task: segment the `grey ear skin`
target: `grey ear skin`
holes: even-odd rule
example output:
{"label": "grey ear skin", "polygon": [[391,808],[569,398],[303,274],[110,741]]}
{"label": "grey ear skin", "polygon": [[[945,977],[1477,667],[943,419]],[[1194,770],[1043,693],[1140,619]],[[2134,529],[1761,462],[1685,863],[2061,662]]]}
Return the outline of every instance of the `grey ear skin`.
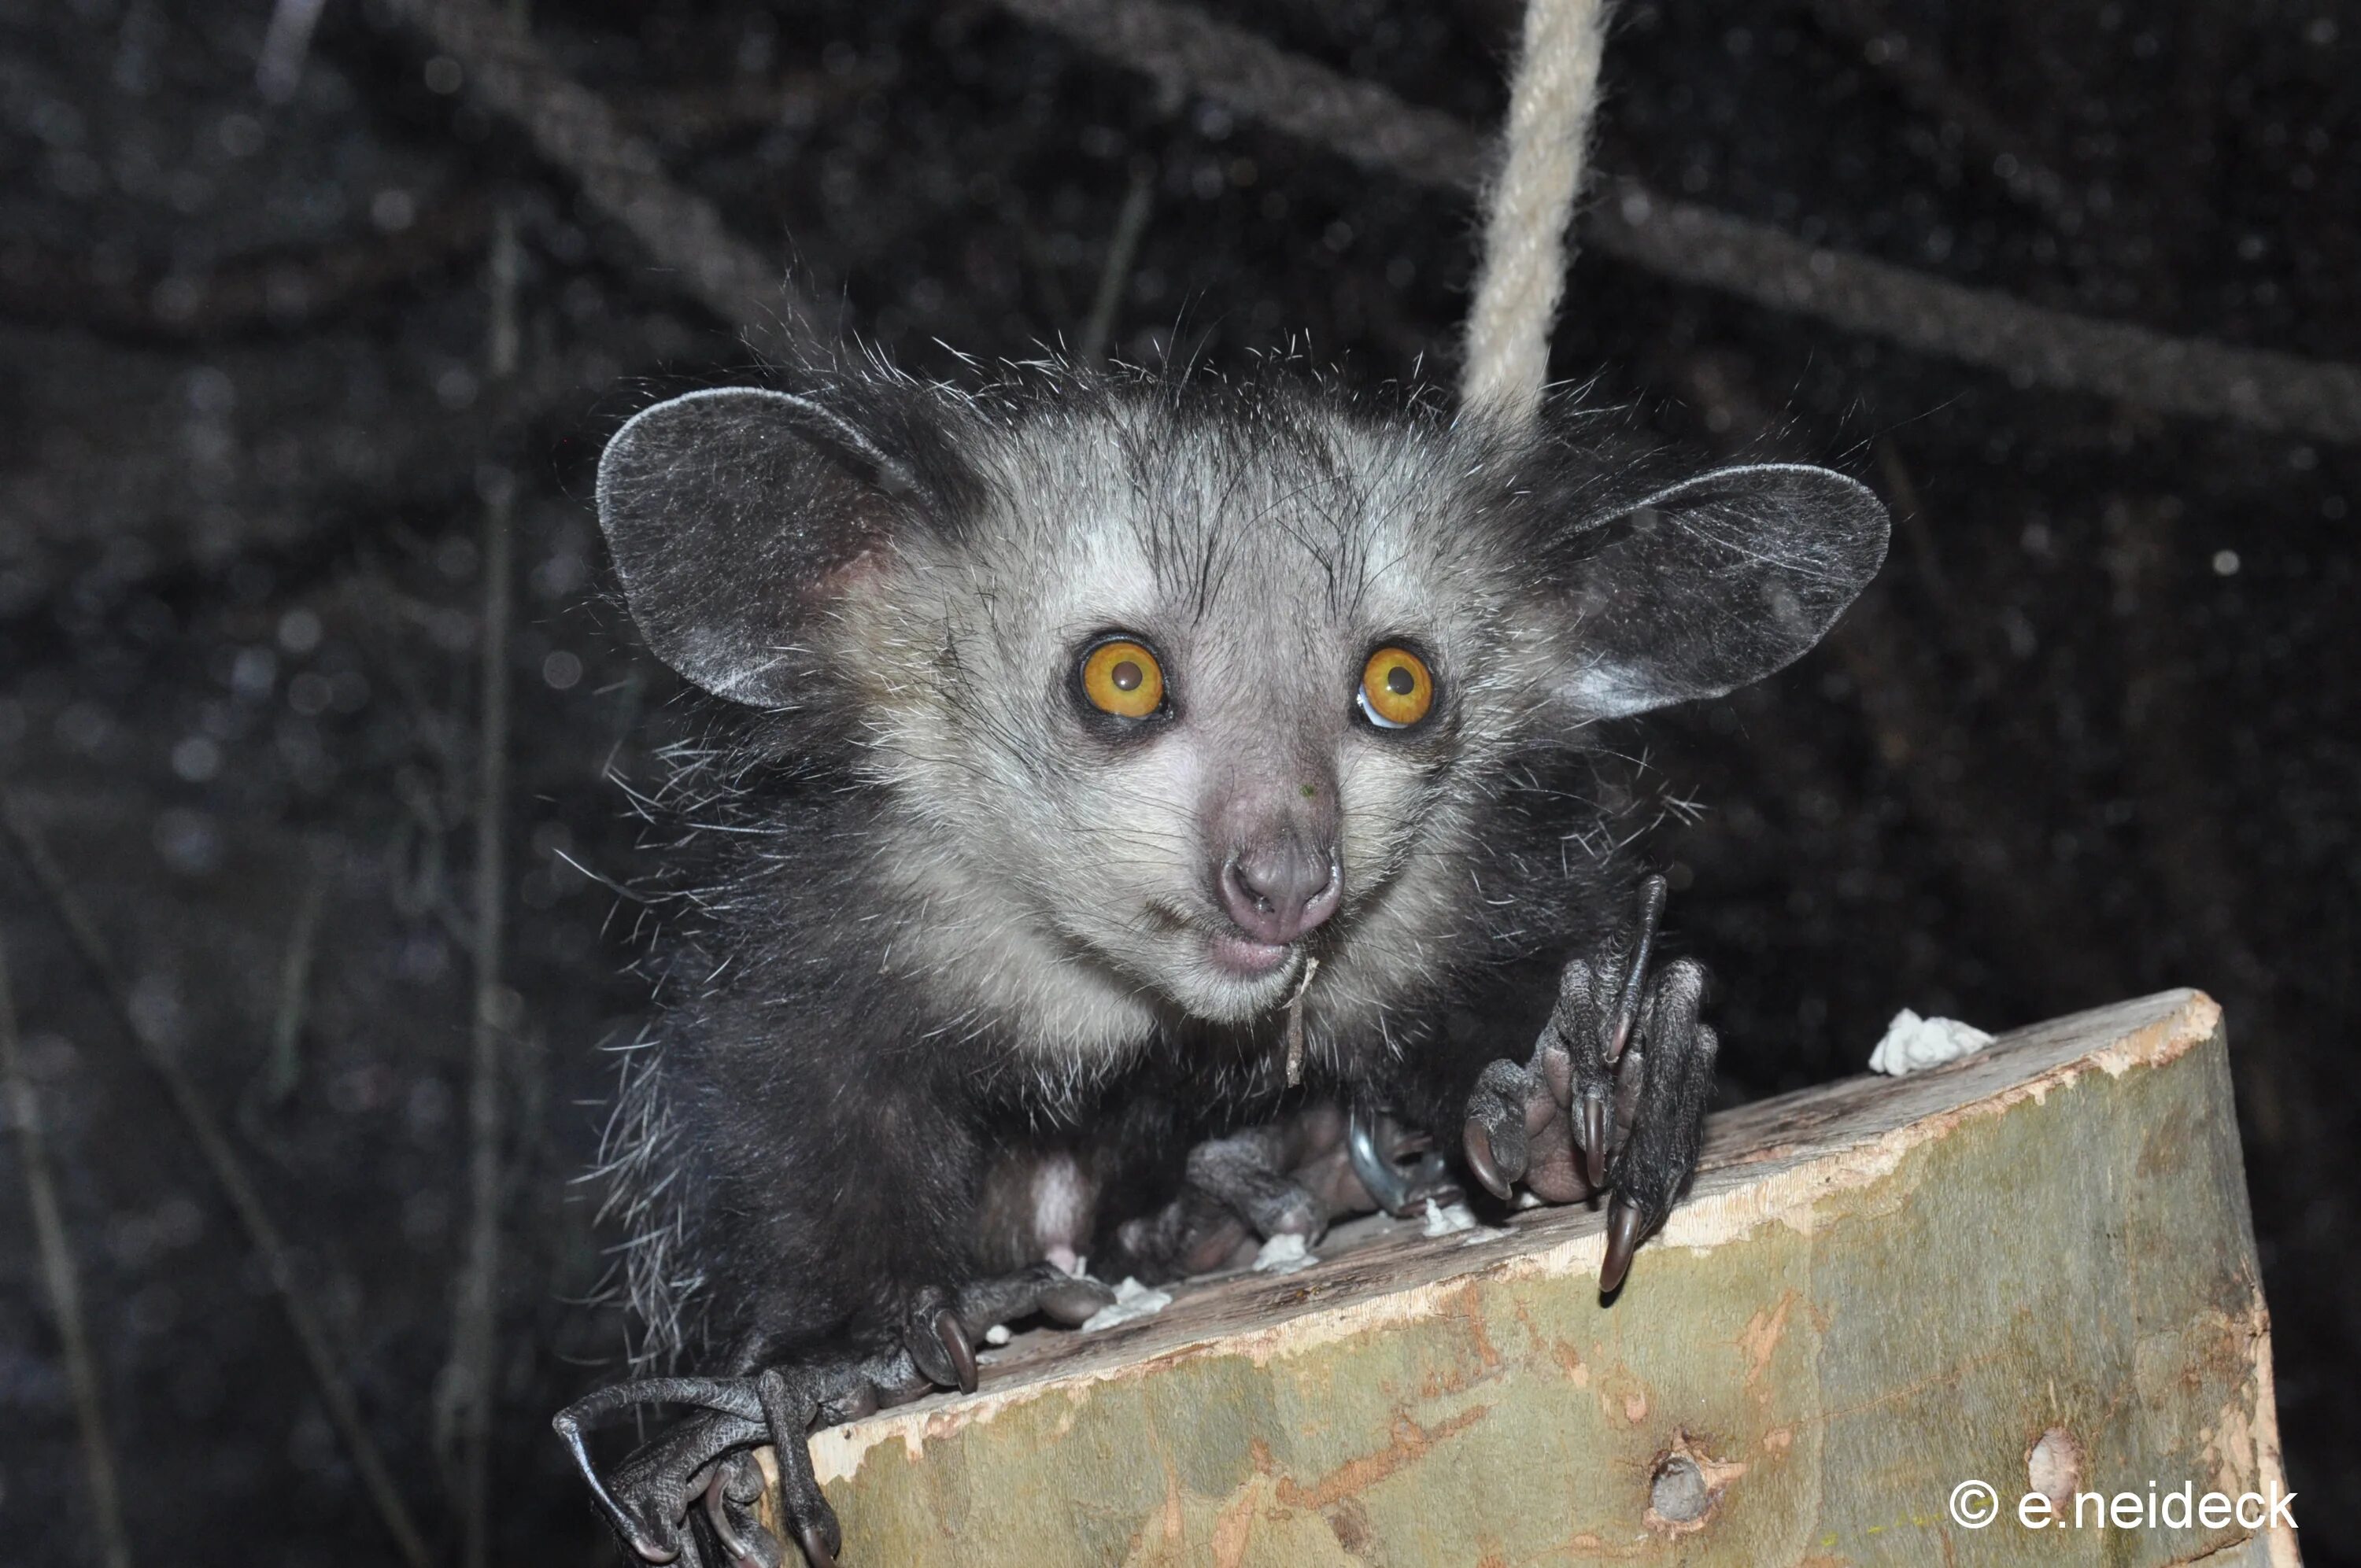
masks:
{"label": "grey ear skin", "polygon": [[1576,723],[1612,718],[1732,691],[1782,669],[1816,645],[1877,571],[1886,553],[1890,527],[1883,507],[1864,485],[1828,469],[1798,465],[1758,465],[1721,469],[1665,489],[1598,524],[1609,536],[1568,572],[1568,668],[1558,685],[1557,702]]}
{"label": "grey ear skin", "polygon": [[807,629],[828,607],[864,557],[888,549],[912,487],[898,465],[852,425],[811,400],[759,389],[723,389],[686,394],[643,410],[618,431],[602,455],[598,477],[598,510],[628,604],[651,650],[688,680],[719,696],[773,709],[798,706],[803,674],[813,663]]}

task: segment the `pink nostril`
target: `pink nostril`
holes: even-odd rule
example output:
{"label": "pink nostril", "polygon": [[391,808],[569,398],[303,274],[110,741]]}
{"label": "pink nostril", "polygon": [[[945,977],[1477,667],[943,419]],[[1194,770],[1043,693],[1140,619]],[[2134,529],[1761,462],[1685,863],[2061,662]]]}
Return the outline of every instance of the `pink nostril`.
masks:
{"label": "pink nostril", "polygon": [[1332,916],[1341,901],[1341,872],[1333,851],[1292,844],[1257,846],[1232,858],[1224,864],[1219,880],[1221,898],[1227,914],[1252,938],[1268,943],[1290,943]]}

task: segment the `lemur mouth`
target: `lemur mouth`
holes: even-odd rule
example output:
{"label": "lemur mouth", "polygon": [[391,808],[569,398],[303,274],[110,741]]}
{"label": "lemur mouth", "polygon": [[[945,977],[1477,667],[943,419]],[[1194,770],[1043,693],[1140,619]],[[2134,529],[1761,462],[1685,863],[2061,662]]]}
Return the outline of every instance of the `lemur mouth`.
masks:
{"label": "lemur mouth", "polygon": [[1297,945],[1257,941],[1236,931],[1215,934],[1208,942],[1208,953],[1216,966],[1243,979],[1257,980],[1269,976],[1292,961],[1298,953]]}
{"label": "lemur mouth", "polygon": [[1296,969],[1318,944],[1314,939],[1320,933],[1307,933],[1286,944],[1257,940],[1226,919],[1212,919],[1172,904],[1159,903],[1148,905],[1149,923],[1177,941],[1200,944],[1212,968],[1239,982],[1262,982]]}

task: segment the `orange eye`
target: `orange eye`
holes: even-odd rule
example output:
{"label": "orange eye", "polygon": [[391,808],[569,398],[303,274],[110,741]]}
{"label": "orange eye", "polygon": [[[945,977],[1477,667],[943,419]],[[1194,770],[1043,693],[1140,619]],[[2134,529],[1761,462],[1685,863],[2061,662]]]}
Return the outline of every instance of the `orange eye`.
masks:
{"label": "orange eye", "polygon": [[1087,653],[1081,674],[1084,694],[1093,706],[1109,714],[1128,718],[1143,718],[1157,713],[1164,699],[1164,680],[1159,660],[1140,642],[1119,639],[1101,643]]}
{"label": "orange eye", "polygon": [[1417,655],[1400,646],[1386,646],[1372,654],[1365,665],[1357,700],[1362,712],[1379,729],[1397,729],[1415,725],[1426,717],[1433,703],[1434,688],[1430,670]]}

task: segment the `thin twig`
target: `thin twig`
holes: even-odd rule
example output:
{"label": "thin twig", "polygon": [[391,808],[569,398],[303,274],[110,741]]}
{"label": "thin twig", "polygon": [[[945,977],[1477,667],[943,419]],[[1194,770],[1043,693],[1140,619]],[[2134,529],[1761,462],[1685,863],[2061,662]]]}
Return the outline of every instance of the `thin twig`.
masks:
{"label": "thin twig", "polygon": [[731,324],[752,332],[783,331],[792,339],[818,342],[824,318],[785,281],[785,268],[730,232],[714,204],[672,180],[649,141],[629,131],[609,104],[566,74],[513,16],[481,0],[391,0],[393,9],[461,65],[467,90],[485,109],[521,126],[543,157],[568,172],[588,203],[633,236],[677,288]]}
{"label": "thin twig", "polygon": [[[491,1421],[498,1336],[497,1304],[501,1241],[502,1042],[509,1025],[502,985],[510,712],[509,650],[513,548],[513,483],[500,483],[486,497],[481,532],[484,564],[472,931],[474,976],[468,1109],[470,1220],[467,1257],[456,1301],[453,1340],[445,1388],[456,1419],[461,1487],[465,1562],[468,1568],[485,1568],[489,1555]],[[518,293],[522,258],[513,213],[504,206],[496,217],[491,255],[488,371],[495,385],[514,378],[519,364]]]}
{"label": "thin twig", "polygon": [[2071,234],[2081,226],[2085,212],[2060,175],[2030,154],[2010,126],[1982,102],[1957,85],[1926,48],[1889,24],[1876,0],[1811,0],[1811,10],[1826,29],[1858,47],[1865,61],[1890,82],[1908,104],[1941,123],[1955,127],[1978,156],[1970,161],[1993,173],[2012,197],[2035,207],[2061,230]]}
{"label": "thin twig", "polygon": [[1092,307],[1077,346],[1077,359],[1085,366],[1097,367],[1104,362],[1124,292],[1135,263],[1140,242],[1152,211],[1154,173],[1152,166],[1143,166],[1133,170],[1131,183],[1116,219]]}
{"label": "thin twig", "polygon": [[325,871],[315,863],[311,869],[295,916],[281,971],[279,1003],[262,1091],[272,1105],[282,1105],[296,1089],[301,1074],[301,1043],[309,1003],[311,977],[327,880]]}
{"label": "thin twig", "polygon": [[13,789],[0,784],[0,823],[83,960],[100,983],[104,999],[181,1118],[265,1268],[332,1422],[376,1511],[406,1563],[427,1568],[431,1556],[360,1414],[351,1386],[338,1369],[323,1320],[296,1275],[290,1251],[225,1131],[170,1051],[141,1025],[128,1002],[129,994],[93,922],[62,870],[33,830]]}
{"label": "thin twig", "polygon": [[53,324],[66,322],[102,336],[139,345],[298,332],[386,304],[481,251],[489,220],[485,203],[474,192],[463,192],[427,207],[398,233],[340,239],[309,249],[275,248],[195,265],[135,266],[120,276],[93,269],[81,252],[66,247],[44,248],[24,235],[11,236],[0,255],[0,313],[14,319]]}
{"label": "thin twig", "polygon": [[277,0],[258,53],[255,80],[257,90],[266,101],[281,104],[291,99],[300,84],[302,71],[324,0]]}
{"label": "thin twig", "polygon": [[1956,611],[1934,537],[1915,483],[1892,438],[1883,435],[1875,442],[1875,452],[1891,502],[1890,510],[1897,531],[1907,541],[1922,586],[1930,599],[1942,606],[1948,617]]}
{"label": "thin twig", "polygon": [[[1630,265],[1923,352],[2002,371],[2022,386],[2043,385],[2125,400],[2169,412],[2361,444],[2361,367],[2224,345],[2035,306],[1999,291],[1966,287],[1885,262],[1808,244],[1766,225],[1667,197],[1629,178],[1617,180],[1586,215],[1584,242]],[[1487,167],[1483,142],[1451,116],[1410,105],[1378,85],[1350,79],[1189,7],[1156,0],[999,0],[1003,7],[1155,79],[1170,96],[1197,95],[1353,161],[1427,185],[1473,191]]]}
{"label": "thin twig", "polygon": [[1153,78],[1166,101],[1180,104],[1194,95],[1330,150],[1362,167],[1389,172],[1423,185],[1473,189],[1483,170],[1483,145],[1473,132],[1449,115],[1407,104],[1386,88],[1342,75],[1191,7],[1149,0],[1000,0],[1005,10]]}
{"label": "thin twig", "polygon": [[78,1277],[49,1163],[36,1090],[23,1061],[5,950],[0,948],[0,1080],[5,1080],[18,1142],[41,1267],[60,1340],[103,1561],[108,1568],[131,1568],[132,1555],[122,1513],[116,1467],[104,1419],[97,1372],[81,1299]]}

